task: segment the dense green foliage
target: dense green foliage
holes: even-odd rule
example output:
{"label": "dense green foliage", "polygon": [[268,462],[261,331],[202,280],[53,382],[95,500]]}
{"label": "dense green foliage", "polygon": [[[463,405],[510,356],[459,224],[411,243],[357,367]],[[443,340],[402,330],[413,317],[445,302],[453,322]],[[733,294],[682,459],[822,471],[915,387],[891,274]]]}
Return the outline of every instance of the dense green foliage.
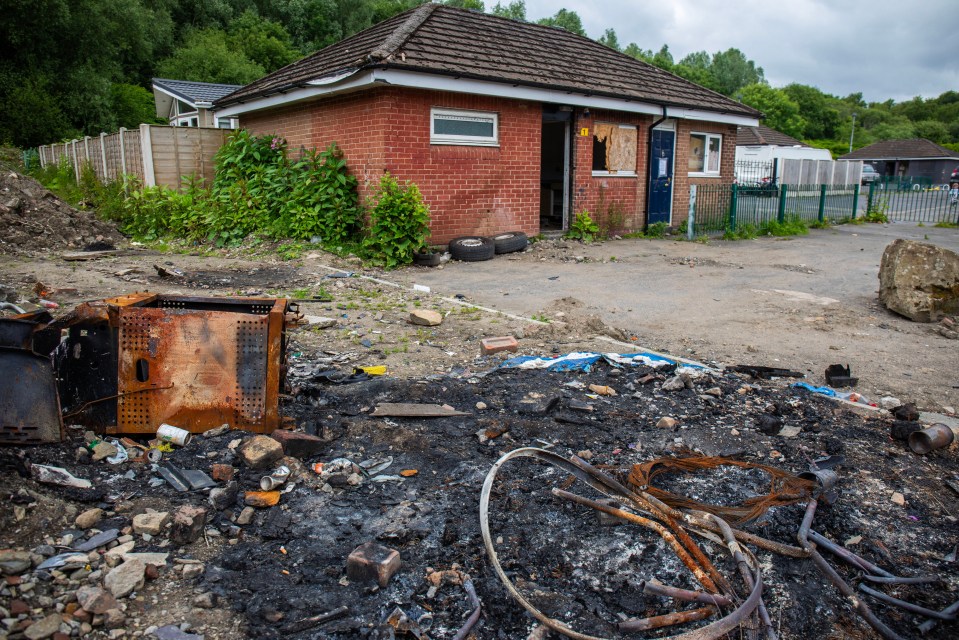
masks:
{"label": "dense green foliage", "polygon": [[217,154],[215,179],[208,189],[195,181],[186,185],[182,192],[160,187],[133,190],[127,203],[127,210],[121,222],[125,231],[140,239],[151,240],[166,236],[209,241],[221,246],[237,243],[252,233],[264,233],[270,237],[303,240],[315,238],[328,245],[346,242],[360,226],[355,178],[347,172],[345,159],[335,145],[322,152],[308,151],[294,159],[288,154],[285,141],[267,136],[255,137],[241,130],[234,133]]}
{"label": "dense green foliage", "polygon": [[[0,13],[0,39],[6,44],[0,56],[0,142],[25,147],[156,121],[149,89],[151,77],[243,84],[427,0],[37,0],[8,3]],[[529,20],[596,38],[601,43],[758,108],[766,114],[768,125],[839,155],[846,152],[855,113],[855,148],[883,139],[921,137],[959,150],[959,92],[949,90],[936,98],[866,103],[859,92],[840,98],[800,83],[774,89],[766,82],[762,68],[736,47],[713,53],[698,50],[676,60],[666,44],[657,50],[633,42],[622,45],[613,27],[600,34],[587,34],[579,14],[561,7],[551,16],[527,16],[525,0],[511,0],[488,7],[489,13],[516,20]],[[483,0],[445,0],[448,5],[480,11],[488,10]]]}
{"label": "dense green foliage", "polygon": [[365,254],[385,268],[392,268],[412,262],[414,254],[425,247],[429,229],[430,213],[417,186],[409,181],[405,186],[401,186],[394,177],[387,173],[382,176],[378,189],[373,197],[373,205],[370,213],[369,228],[362,245]]}

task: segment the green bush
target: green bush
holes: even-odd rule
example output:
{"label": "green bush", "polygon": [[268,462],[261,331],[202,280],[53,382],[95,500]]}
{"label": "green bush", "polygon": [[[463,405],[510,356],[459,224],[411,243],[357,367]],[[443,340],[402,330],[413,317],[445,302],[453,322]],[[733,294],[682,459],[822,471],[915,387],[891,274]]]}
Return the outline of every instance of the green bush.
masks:
{"label": "green bush", "polygon": [[599,227],[591,218],[589,212],[585,210],[575,215],[574,221],[564,237],[588,243],[593,241],[599,231]]}
{"label": "green bush", "polygon": [[377,190],[373,197],[374,205],[370,213],[369,228],[362,244],[363,252],[368,259],[388,269],[411,263],[415,253],[426,246],[426,240],[429,230],[430,213],[417,186],[409,181],[405,187],[401,186],[394,177],[387,173],[382,176]]}
{"label": "green bush", "polygon": [[797,216],[789,216],[781,223],[777,220],[771,220],[766,224],[765,229],[770,235],[777,236],[782,236],[803,235],[808,234],[808,226]]}
{"label": "green bush", "polygon": [[206,189],[199,179],[187,178],[180,191],[159,187],[135,189],[124,202],[121,218],[123,230],[139,239],[150,240],[171,236],[197,241],[205,240],[219,246],[236,244],[249,235],[259,233],[274,238],[306,240],[318,237],[323,244],[343,244],[358,231],[360,224],[356,178],[348,174],[345,158],[335,144],[321,152],[307,151],[296,161],[289,157],[285,139],[268,136],[253,136],[242,130],[234,132],[215,156],[216,168],[214,182]]}
{"label": "green bush", "polygon": [[664,238],[668,228],[667,222],[657,222],[652,224],[648,225],[645,235],[650,238]]}

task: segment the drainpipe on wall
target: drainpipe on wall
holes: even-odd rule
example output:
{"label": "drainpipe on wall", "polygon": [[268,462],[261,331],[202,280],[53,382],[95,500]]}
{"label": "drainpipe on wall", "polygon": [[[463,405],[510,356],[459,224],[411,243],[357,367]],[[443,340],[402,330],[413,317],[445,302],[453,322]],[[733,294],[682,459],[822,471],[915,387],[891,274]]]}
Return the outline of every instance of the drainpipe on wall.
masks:
{"label": "drainpipe on wall", "polygon": [[[645,223],[648,219],[650,205],[649,201],[650,191],[650,184],[653,158],[652,155],[652,137],[654,128],[663,122],[668,119],[667,108],[664,104],[662,108],[662,116],[657,120],[652,123],[649,129],[647,142],[648,158],[645,185],[645,196],[644,200],[646,217],[644,221],[644,230],[649,226]],[[675,156],[673,160],[675,164]]]}

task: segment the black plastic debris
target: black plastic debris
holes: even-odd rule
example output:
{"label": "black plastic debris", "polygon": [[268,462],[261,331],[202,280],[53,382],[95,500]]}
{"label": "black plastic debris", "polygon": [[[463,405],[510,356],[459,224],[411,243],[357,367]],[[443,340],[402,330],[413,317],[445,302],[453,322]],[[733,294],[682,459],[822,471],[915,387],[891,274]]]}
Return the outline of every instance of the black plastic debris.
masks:
{"label": "black plastic debris", "polygon": [[834,388],[848,387],[852,387],[856,386],[858,382],[858,378],[851,376],[850,366],[845,366],[838,364],[832,364],[825,371],[825,378],[828,385]]}
{"label": "black plastic debris", "polygon": [[733,365],[725,367],[727,371],[747,374],[755,378],[768,380],[775,377],[789,377],[800,378],[805,377],[803,373],[781,368],[770,367],[754,365]]}

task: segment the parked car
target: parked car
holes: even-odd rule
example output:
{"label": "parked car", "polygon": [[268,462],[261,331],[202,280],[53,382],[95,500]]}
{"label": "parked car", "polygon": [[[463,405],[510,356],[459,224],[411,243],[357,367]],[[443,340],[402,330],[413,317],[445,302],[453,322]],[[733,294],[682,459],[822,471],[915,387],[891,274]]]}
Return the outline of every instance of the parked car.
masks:
{"label": "parked car", "polygon": [[861,184],[864,185],[881,180],[881,176],[870,164],[864,164],[862,168]]}

